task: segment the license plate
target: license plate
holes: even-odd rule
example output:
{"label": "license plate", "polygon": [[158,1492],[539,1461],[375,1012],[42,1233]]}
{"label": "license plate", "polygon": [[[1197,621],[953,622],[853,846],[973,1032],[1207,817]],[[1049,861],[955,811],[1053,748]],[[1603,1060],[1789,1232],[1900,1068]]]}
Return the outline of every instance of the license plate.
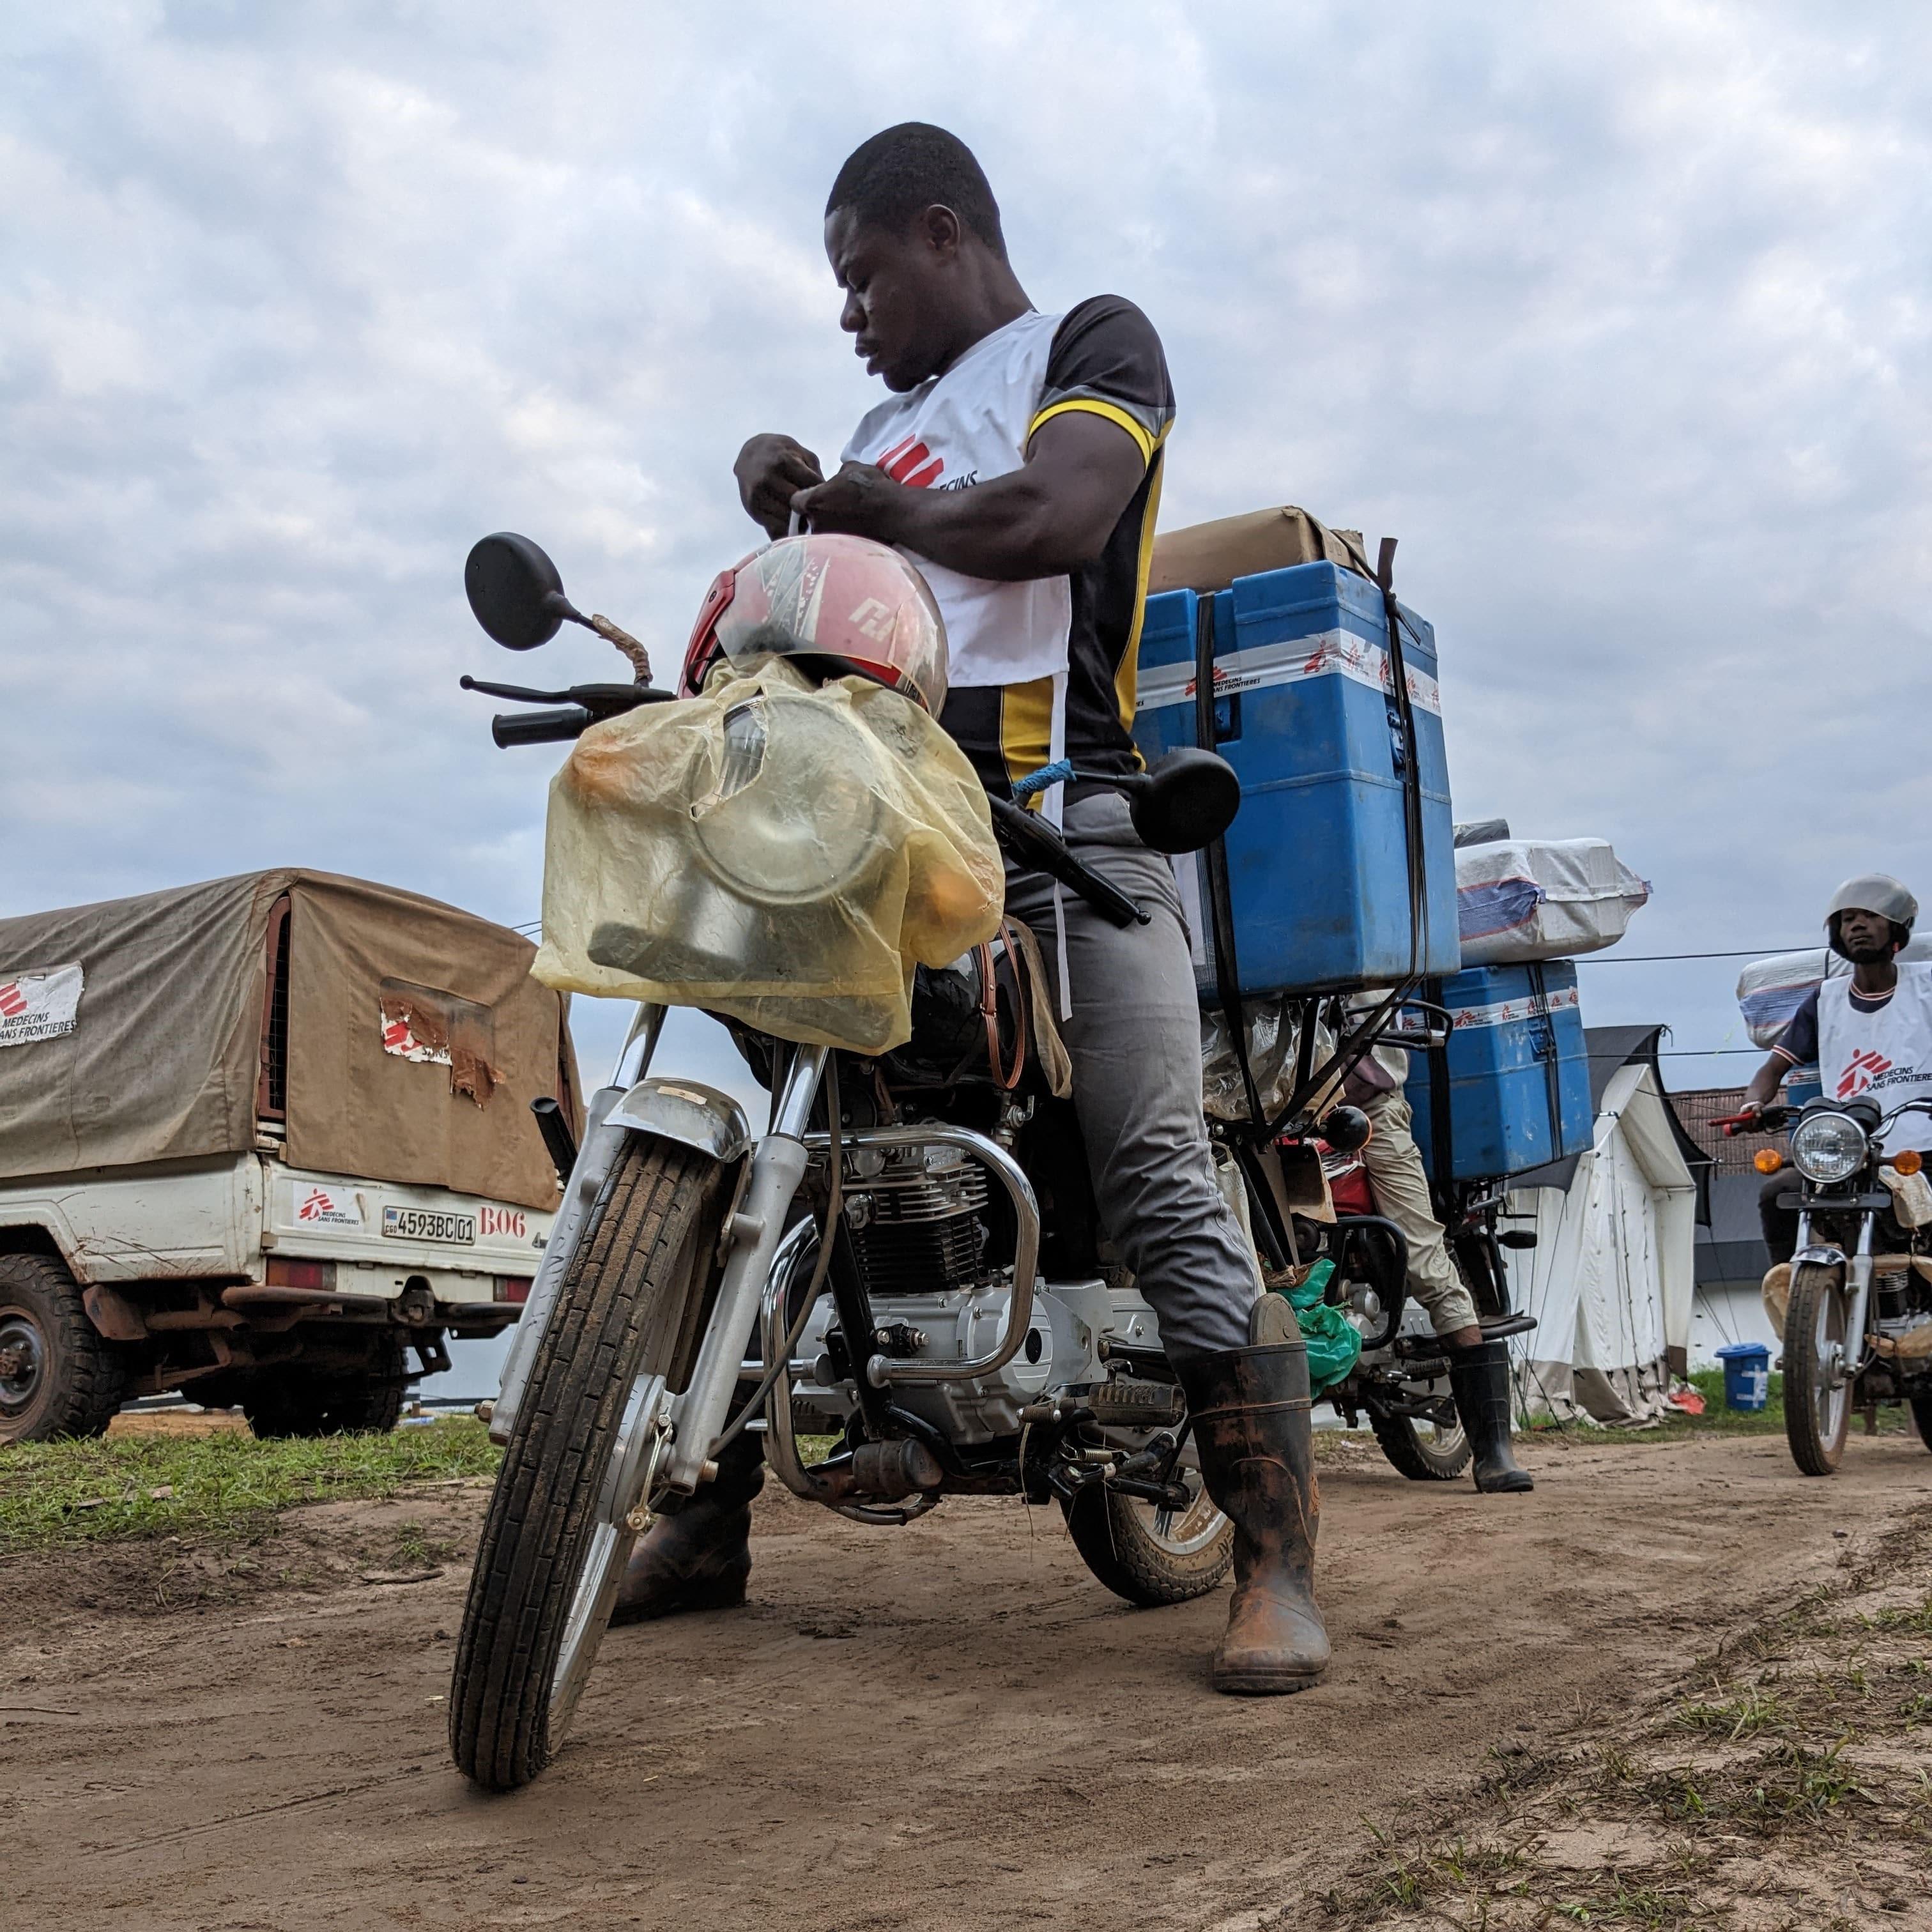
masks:
{"label": "license plate", "polygon": [[475,1216],[386,1205],[384,1209],[382,1231],[385,1235],[400,1239],[472,1245],[476,1238]]}

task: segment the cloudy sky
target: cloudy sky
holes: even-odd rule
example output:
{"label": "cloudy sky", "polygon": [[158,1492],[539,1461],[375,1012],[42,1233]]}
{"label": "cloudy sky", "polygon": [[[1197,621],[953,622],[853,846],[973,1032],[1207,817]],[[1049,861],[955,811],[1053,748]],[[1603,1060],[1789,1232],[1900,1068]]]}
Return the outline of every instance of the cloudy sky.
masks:
{"label": "cloudy sky", "polygon": [[[746,434],[779,428],[830,453],[875,394],[845,346],[818,236],[826,186],[856,141],[902,118],[942,121],[974,145],[1000,195],[1016,268],[1042,309],[1112,290],[1140,302],[1164,332],[1180,403],[1164,518],[1172,525],[1281,501],[1400,542],[1405,592],[1438,626],[1457,815],[1505,814],[1526,833],[1607,836],[1656,888],[1627,951],[1714,951],[1804,940],[1841,876],[1882,866],[1932,892],[1924,714],[1932,15],[1918,6],[1634,0],[1614,8],[1399,0],[1390,5],[980,1],[969,8],[732,5],[76,0],[5,10],[0,105],[0,912],[76,902],[267,864],[301,862],[381,878],[519,923],[538,912],[546,751],[500,754],[459,674],[606,676],[616,660],[582,633],[512,667],[471,625],[459,579],[472,538],[508,526],[539,537],[583,607],[610,612],[671,661],[706,581],[747,542],[728,468]],[[1728,962],[1586,968],[1586,1018],[1668,1019],[1681,1048],[1740,1045]],[[1673,1062],[1678,1084],[1743,1074],[1737,1058]],[[586,1054],[607,1056],[609,1016],[584,1016]]]}

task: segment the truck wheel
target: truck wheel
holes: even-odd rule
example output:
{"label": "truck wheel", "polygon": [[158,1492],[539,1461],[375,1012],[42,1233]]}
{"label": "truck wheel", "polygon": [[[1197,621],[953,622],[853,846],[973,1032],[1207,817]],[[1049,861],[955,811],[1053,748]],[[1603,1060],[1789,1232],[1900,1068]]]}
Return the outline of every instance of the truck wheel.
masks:
{"label": "truck wheel", "polygon": [[243,1388],[240,1402],[255,1436],[262,1439],[310,1438],[351,1432],[387,1433],[394,1428],[401,1412],[405,1366],[401,1342],[385,1337],[363,1371],[322,1374],[296,1366],[280,1371],[259,1372]]}
{"label": "truck wheel", "polygon": [[52,1257],[28,1253],[0,1254],[0,1444],[66,1437],[94,1437],[104,1433],[123,1401],[129,1376],[125,1354],[99,1335],[86,1316],[80,1290],[62,1262]]}
{"label": "truck wheel", "polygon": [[1417,1481],[1448,1481],[1456,1480],[1465,1472],[1472,1456],[1472,1447],[1460,1423],[1448,1427],[1408,1416],[1371,1414],[1369,1420],[1377,1441],[1390,1463],[1406,1478]]}
{"label": "truck wheel", "polygon": [[1228,1570],[1232,1560],[1233,1526],[1202,1488],[1184,1514],[1162,1510],[1144,1500],[1111,1492],[1096,1484],[1063,1505],[1069,1534],[1090,1572],[1108,1588],[1138,1607],[1156,1607],[1192,1600],[1216,1588]]}

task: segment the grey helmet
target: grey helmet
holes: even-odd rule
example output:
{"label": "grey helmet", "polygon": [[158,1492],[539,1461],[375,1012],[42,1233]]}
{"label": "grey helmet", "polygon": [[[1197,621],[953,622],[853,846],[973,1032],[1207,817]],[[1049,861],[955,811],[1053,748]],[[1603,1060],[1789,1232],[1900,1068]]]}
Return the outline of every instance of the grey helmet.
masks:
{"label": "grey helmet", "polygon": [[1882,873],[1856,876],[1842,884],[1834,894],[1827,908],[1826,922],[1832,950],[1843,954],[1838,934],[1838,916],[1846,910],[1861,910],[1877,914],[1890,921],[1896,943],[1902,946],[1910,934],[1918,910],[1917,900],[1899,880]]}

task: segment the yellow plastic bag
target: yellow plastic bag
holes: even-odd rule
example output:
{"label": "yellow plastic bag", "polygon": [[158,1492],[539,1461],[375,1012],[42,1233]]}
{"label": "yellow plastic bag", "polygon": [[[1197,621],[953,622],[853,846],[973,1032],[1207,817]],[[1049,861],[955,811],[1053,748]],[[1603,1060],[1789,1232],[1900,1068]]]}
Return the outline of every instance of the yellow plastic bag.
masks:
{"label": "yellow plastic bag", "polygon": [[936,722],[910,700],[856,676],[816,688],[782,662],[767,658],[742,676],[716,673],[700,697],[643,707],[586,730],[550,787],[538,979],[562,991],[706,1007],[783,1038],[877,1054],[908,1040],[914,964],[944,965],[993,934],[1003,904],[1004,874],[985,796],[970,764]]}

